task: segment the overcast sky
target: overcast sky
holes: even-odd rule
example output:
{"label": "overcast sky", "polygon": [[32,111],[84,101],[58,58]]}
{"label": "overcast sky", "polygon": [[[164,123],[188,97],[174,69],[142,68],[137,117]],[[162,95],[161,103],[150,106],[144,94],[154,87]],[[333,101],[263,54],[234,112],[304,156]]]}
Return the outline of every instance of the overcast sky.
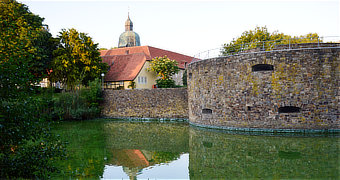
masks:
{"label": "overcast sky", "polygon": [[88,33],[99,46],[107,48],[117,47],[120,34],[124,32],[124,24],[127,18],[128,10],[134,26],[134,31],[139,34],[141,41],[141,45],[147,45],[181,53],[192,56],[198,53],[209,49],[218,48],[224,43],[228,43],[233,39],[241,35],[244,31],[253,29],[257,26],[266,26],[270,32],[277,31],[290,35],[304,35],[311,32],[315,32],[322,36],[340,36],[340,5],[339,0],[321,0],[317,1],[295,0],[264,0],[260,1],[254,0],[242,1],[244,0],[197,1],[191,0],[185,1],[181,0],[165,1],[125,1],[103,0],[99,1],[91,0],[73,0],[69,1],[47,0],[42,1],[34,0],[17,0],[27,5],[32,12],[44,18],[44,23],[48,25],[54,37],[63,29],[74,28],[81,32]]}

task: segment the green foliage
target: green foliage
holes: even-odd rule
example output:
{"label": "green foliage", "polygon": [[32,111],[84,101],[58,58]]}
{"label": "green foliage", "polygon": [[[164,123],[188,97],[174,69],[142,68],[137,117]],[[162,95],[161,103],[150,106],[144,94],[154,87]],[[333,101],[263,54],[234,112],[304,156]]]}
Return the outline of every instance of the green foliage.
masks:
{"label": "green foliage", "polygon": [[160,79],[158,79],[156,80],[158,89],[159,88],[169,88],[176,87],[174,80],[170,79],[172,78],[170,77],[179,72],[178,62],[174,60],[171,60],[166,56],[162,57],[157,57],[153,59],[152,59],[149,69],[148,67],[148,71],[152,71],[156,73],[158,77],[162,78]]}
{"label": "green foliage", "polygon": [[270,50],[276,45],[283,44],[287,44],[292,43],[290,44],[301,43],[313,43],[318,42],[319,37],[317,33],[310,33],[306,35],[301,36],[297,36],[291,37],[290,35],[286,35],[277,31],[270,33],[266,27],[256,27],[256,29],[243,32],[239,38],[234,39],[229,43],[223,45],[222,55],[228,55],[238,53],[238,52],[256,48],[260,48],[264,50]]}
{"label": "green foliage", "polygon": [[27,91],[32,87],[32,85],[40,81],[43,75],[47,73],[47,67],[51,58],[51,51],[53,48],[49,42],[51,41],[51,35],[43,27],[43,18],[40,17],[31,13],[26,5],[19,3],[14,0],[1,0],[0,7],[0,28],[1,26],[0,36],[0,98],[17,97],[20,92]]}
{"label": "green foliage", "polygon": [[53,52],[55,57],[52,63],[52,67],[53,71],[50,77],[51,82],[56,82],[58,81],[67,86],[68,89],[75,89],[76,86],[81,84],[84,85],[88,85],[88,82],[100,76],[101,73],[106,72],[107,68],[107,64],[102,62],[102,59],[98,50],[98,45],[93,42],[91,37],[84,33],[80,33],[74,29],[67,30],[63,29],[60,33],[58,37],[59,42],[58,49]]}
{"label": "green foliage", "polygon": [[53,164],[54,160],[62,158],[65,154],[64,144],[55,136],[50,133],[50,122],[49,124],[50,115],[46,107],[49,105],[47,100],[39,99],[27,98],[29,99],[12,100],[2,101],[0,105],[0,112],[1,116],[0,121],[1,137],[0,141],[1,147],[0,157],[1,169],[1,178],[13,178],[17,177],[32,178],[46,178],[49,174],[51,172],[56,170]]}
{"label": "green foliage", "polygon": [[31,178],[48,178],[49,173],[54,170],[53,165],[53,161],[58,158],[62,158],[64,154],[64,145],[55,136],[51,135],[49,127],[50,123],[51,101],[51,96],[44,96],[40,98],[31,98],[32,93],[38,89],[34,87],[34,84],[40,81],[47,74],[54,47],[51,35],[47,30],[43,28],[43,18],[31,13],[26,5],[19,3],[14,0],[0,0],[0,25],[1,29],[0,34],[0,128],[1,132],[0,145],[0,165],[1,163],[0,179]]}
{"label": "green foliage", "polygon": [[99,116],[101,111],[100,104],[99,104],[102,100],[102,93],[101,88],[100,81],[98,78],[88,84],[91,85],[87,88],[83,88],[75,92],[65,92],[60,94],[55,98],[53,102],[54,106],[52,113],[53,115],[53,119],[58,120],[81,120],[95,118]]}
{"label": "green foliage", "polygon": [[157,79],[156,82],[158,88],[174,88],[176,87],[175,82],[174,80],[170,79],[163,79],[165,80],[161,79]]}
{"label": "green foliage", "polygon": [[170,79],[172,75],[176,74],[179,70],[178,66],[178,62],[174,60],[171,60],[166,56],[162,57],[157,57],[152,59],[150,66],[147,70],[152,71],[156,73],[158,77],[162,77],[160,78],[164,80],[166,79]]}
{"label": "green foliage", "polygon": [[48,74],[51,70],[51,65],[53,57],[53,51],[56,50],[58,42],[57,39],[52,37],[47,28],[43,28],[39,33],[37,38],[33,41],[33,45],[37,48],[37,52],[35,56],[34,57],[33,65],[30,69],[30,71],[34,76],[39,78],[40,79],[45,78],[50,74]]}

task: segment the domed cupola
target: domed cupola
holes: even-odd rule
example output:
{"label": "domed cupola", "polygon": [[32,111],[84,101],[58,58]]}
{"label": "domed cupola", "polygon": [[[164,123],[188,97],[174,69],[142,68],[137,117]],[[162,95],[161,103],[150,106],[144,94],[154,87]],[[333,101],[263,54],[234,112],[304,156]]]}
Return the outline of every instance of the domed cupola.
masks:
{"label": "domed cupola", "polygon": [[121,34],[119,38],[119,42],[118,47],[127,47],[140,46],[140,39],[139,35],[135,32],[133,30],[133,24],[128,14],[128,18],[125,23],[125,32]]}

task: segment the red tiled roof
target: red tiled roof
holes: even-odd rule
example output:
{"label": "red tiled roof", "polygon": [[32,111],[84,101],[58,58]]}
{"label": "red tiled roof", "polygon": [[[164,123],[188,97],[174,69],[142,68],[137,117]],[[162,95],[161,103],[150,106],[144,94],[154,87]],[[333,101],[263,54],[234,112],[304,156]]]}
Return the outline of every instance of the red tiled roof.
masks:
{"label": "red tiled roof", "polygon": [[105,81],[129,81],[134,80],[142,68],[146,60],[145,54],[141,53],[137,53],[135,54],[123,55],[103,56],[102,55],[103,61],[103,62],[107,63],[110,67],[110,69],[105,76]]}
{"label": "red tiled roof", "polygon": [[185,68],[185,63],[189,64],[192,61],[193,57],[185,55],[170,51],[157,48],[150,46],[137,46],[133,47],[130,47],[113,49],[109,50],[102,50],[101,52],[101,56],[110,55],[122,55],[126,54],[143,53],[146,55],[147,60],[151,60],[156,57],[162,57],[166,55],[167,55],[169,59],[175,60],[179,63],[178,66],[183,69]]}
{"label": "red tiled roof", "polygon": [[[167,55],[169,59],[176,60],[178,63],[179,68],[183,69],[185,68],[185,64],[189,64],[193,59],[193,57],[188,56],[170,51],[165,50],[149,46],[136,46],[134,47],[130,47],[113,49],[109,50],[101,50],[100,52],[104,62],[108,63],[110,67],[109,72],[105,76],[105,81],[129,81],[134,80],[140,71],[144,64],[146,60],[151,60],[156,57],[162,57]],[[114,63],[112,66],[112,61]]]}

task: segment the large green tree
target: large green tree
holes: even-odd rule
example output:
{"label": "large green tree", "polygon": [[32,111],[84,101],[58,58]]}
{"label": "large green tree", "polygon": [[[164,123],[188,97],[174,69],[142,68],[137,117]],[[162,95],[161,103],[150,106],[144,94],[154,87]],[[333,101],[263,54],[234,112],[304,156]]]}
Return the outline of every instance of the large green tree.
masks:
{"label": "large green tree", "polygon": [[39,32],[38,36],[33,42],[34,47],[36,47],[37,51],[35,56],[34,59],[32,68],[30,68],[30,72],[36,77],[39,79],[48,77],[51,70],[51,65],[53,58],[53,51],[56,50],[58,44],[58,40],[57,39],[52,37],[52,35],[48,30],[48,26],[44,24],[44,28],[42,28]]}
{"label": "large green tree", "polygon": [[163,88],[168,88],[175,87],[175,81],[170,78],[179,71],[178,62],[170,59],[165,55],[164,57],[156,57],[152,59],[150,66],[147,70],[155,72],[160,79],[156,80],[158,87]]}
{"label": "large green tree", "polygon": [[234,39],[229,43],[224,44],[222,49],[222,55],[227,55],[237,53],[241,51],[257,48],[261,48],[265,50],[270,50],[275,45],[292,43],[307,43],[318,42],[319,37],[317,33],[310,33],[305,35],[299,36],[295,36],[293,37],[289,35],[286,35],[277,31],[272,32],[272,33],[268,31],[267,27],[257,27],[253,30],[245,31],[241,34],[241,36],[235,39]]}
{"label": "large green tree", "polygon": [[43,76],[47,74],[47,69],[52,58],[53,44],[51,35],[43,25],[43,18],[31,13],[26,5],[19,3],[14,0],[1,0],[0,7],[0,85],[0,98],[6,98],[14,96],[17,94],[16,92],[28,90],[33,85],[41,80]]}
{"label": "large green tree", "polygon": [[0,130],[1,134],[0,143],[0,162],[1,166],[0,175],[0,179],[33,178],[44,178],[52,168],[53,164],[53,158],[63,154],[63,149],[61,145],[49,131],[48,121],[50,118],[49,98],[30,98],[31,90],[35,83],[39,82],[49,68],[47,64],[50,60],[52,56],[53,46],[48,46],[51,36],[43,25],[43,18],[40,17],[30,12],[27,6],[14,0],[0,0]]}
{"label": "large green tree", "polygon": [[60,33],[58,37],[59,43],[57,50],[54,51],[54,59],[52,63],[52,72],[50,78],[51,81],[54,82],[58,81],[67,86],[68,89],[74,89],[74,87],[81,84],[84,85],[88,85],[88,82],[96,78],[100,77],[100,74],[106,72],[108,67],[106,63],[103,63],[99,53],[98,44],[94,43],[91,37],[84,33],[81,33],[74,29],[67,30],[63,29]]}

